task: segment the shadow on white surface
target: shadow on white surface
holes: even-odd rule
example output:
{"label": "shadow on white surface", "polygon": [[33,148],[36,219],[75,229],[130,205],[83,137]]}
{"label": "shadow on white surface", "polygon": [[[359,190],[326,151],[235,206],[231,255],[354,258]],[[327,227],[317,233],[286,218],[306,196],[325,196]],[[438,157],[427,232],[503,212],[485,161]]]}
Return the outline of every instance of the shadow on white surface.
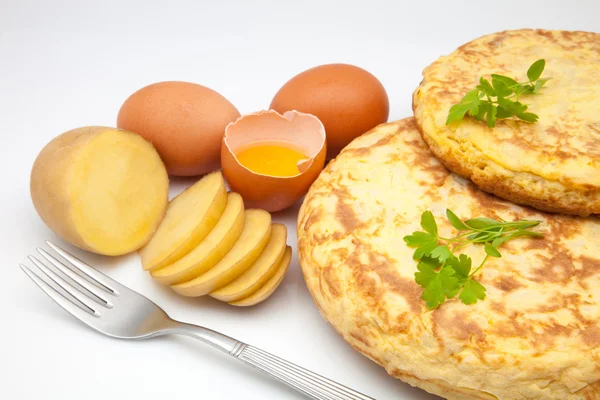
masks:
{"label": "shadow on white surface", "polygon": [[[182,350],[188,352],[198,358],[198,362],[204,363],[212,366],[218,365],[227,373],[231,374],[232,384],[243,387],[247,381],[251,381],[255,384],[259,382],[266,389],[275,390],[287,399],[306,399],[306,397],[287,386],[283,383],[276,380],[255,369],[236,360],[232,357],[206,348],[206,346],[190,338],[180,337],[169,338],[173,347],[178,347]],[[223,389],[225,397],[228,391],[228,387]],[[238,377],[237,382],[234,378]],[[248,384],[248,388],[252,387]]]}
{"label": "shadow on white surface", "polygon": [[[278,290],[267,301],[252,307],[234,307],[207,296],[191,298],[176,295],[170,288],[158,284],[141,267],[138,255],[134,253],[119,257],[105,257],[80,250],[52,235],[49,239],[94,267],[152,300],[175,319],[211,328],[263,349],[348,386],[381,400],[402,398],[433,400],[439,398],[388,376],[383,368],[357,352],[323,319],[313,302],[304,281],[297,254],[293,256],[290,268]],[[157,347],[162,347],[183,355],[194,354],[185,364],[197,364],[200,370],[210,367],[211,371],[230,375],[242,385],[278,393],[277,398],[305,398],[283,384],[194,339],[174,336],[151,339],[158,343],[147,349],[155,352]],[[65,334],[80,336],[83,344],[117,347],[124,346],[142,346],[142,342],[114,343],[117,339],[108,338],[88,328],[62,310],[34,285],[29,283],[29,290],[19,295],[20,307],[40,325]],[[295,220],[300,202],[295,207],[273,215],[273,221],[286,223],[288,227],[288,243],[296,243]],[[356,374],[361,378],[382,383],[369,388],[363,382],[357,381]],[[179,361],[170,358],[172,365],[163,367],[177,368]],[[222,398],[227,398],[228,388],[223,388]],[[307,353],[306,358],[298,355],[298,348],[302,348],[301,353]],[[199,374],[198,383],[209,377]],[[265,325],[271,331],[264,335]],[[194,179],[184,179],[190,185]],[[346,371],[350,365],[353,371]],[[43,242],[40,247],[47,247]]]}

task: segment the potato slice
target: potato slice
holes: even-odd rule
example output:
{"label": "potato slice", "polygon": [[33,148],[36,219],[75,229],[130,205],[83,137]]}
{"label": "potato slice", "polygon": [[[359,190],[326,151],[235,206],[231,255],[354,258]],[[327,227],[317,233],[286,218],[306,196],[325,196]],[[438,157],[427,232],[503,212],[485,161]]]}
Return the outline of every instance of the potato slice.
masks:
{"label": "potato slice", "polygon": [[215,226],[200,244],[187,254],[172,264],[151,271],[152,277],[162,284],[167,285],[181,283],[195,278],[216,265],[232,248],[241,235],[244,225],[244,204],[242,198],[238,193],[229,193],[226,207],[221,217]]}
{"label": "potato slice", "polygon": [[287,246],[285,253],[281,261],[277,267],[275,273],[263,286],[248,297],[234,302],[228,303],[235,306],[250,306],[255,305],[265,300],[271,296],[282,282],[291,260],[292,251],[291,247]]}
{"label": "potato slice", "polygon": [[264,250],[254,264],[246,271],[234,280],[222,288],[210,293],[210,296],[219,300],[226,302],[230,302],[242,299],[247,297],[264,285],[276,272],[280,262],[284,255],[286,250],[287,229],[285,225],[279,224],[273,224],[270,239]]}
{"label": "potato slice", "polygon": [[173,199],[168,205],[166,215],[155,234],[150,241],[140,252],[144,270],[151,270],[171,264],[187,254],[203,240],[218,222],[226,206],[227,200],[227,194],[225,184],[221,173],[217,171],[207,175]]}
{"label": "potato slice", "polygon": [[125,254],[137,250],[148,242],[164,216],[168,201],[168,177],[165,167],[156,151],[150,143],[137,134],[116,128],[93,126],[79,128],[60,135],[47,144],[37,157],[31,172],[30,190],[33,203],[42,220],[59,236],[79,248],[100,254],[113,256]]}
{"label": "potato slice", "polygon": [[255,209],[245,211],[244,228],[238,240],[233,247],[218,264],[203,274],[193,280],[172,286],[173,291],[185,296],[195,297],[205,295],[222,287],[236,278],[251,266],[258,258],[266,246],[270,238],[271,232],[271,217],[269,213],[263,210]]}

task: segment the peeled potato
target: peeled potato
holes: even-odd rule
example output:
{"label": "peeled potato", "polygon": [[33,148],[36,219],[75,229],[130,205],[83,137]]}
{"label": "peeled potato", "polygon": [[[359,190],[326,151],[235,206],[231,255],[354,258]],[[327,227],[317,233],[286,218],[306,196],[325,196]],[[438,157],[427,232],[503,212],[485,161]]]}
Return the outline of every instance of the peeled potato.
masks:
{"label": "peeled potato", "polygon": [[162,284],[167,285],[176,284],[190,280],[200,275],[216,265],[231,249],[240,236],[244,226],[244,206],[243,201],[240,195],[236,193],[229,193],[226,207],[221,217],[215,226],[201,243],[187,254],[172,264],[151,271],[152,277]]}
{"label": "peeled potato", "polygon": [[218,222],[226,207],[227,201],[227,194],[224,181],[220,172],[214,172],[207,175],[173,199],[169,204],[166,215],[155,234],[150,241],[140,252],[143,268],[149,270],[163,267],[176,261],[188,253],[204,239]]}
{"label": "peeled potato", "polygon": [[245,307],[255,305],[265,300],[271,296],[280,285],[290,264],[292,251],[291,252],[291,247],[288,246],[282,259],[275,269],[275,272],[263,286],[249,296],[240,300],[230,302],[231,305]]}
{"label": "peeled potato", "polygon": [[62,134],[47,144],[38,156],[31,171],[30,190],[33,203],[42,220],[63,239],[80,248],[99,254],[115,256],[135,251],[147,243],[164,216],[168,201],[168,177],[165,167],[156,151],[149,142],[138,135],[124,130],[105,127],[83,127]]}
{"label": "peeled potato", "polygon": [[172,286],[173,291],[185,296],[195,297],[205,295],[214,291],[226,285],[250,267],[258,258],[266,246],[271,236],[271,217],[269,213],[263,210],[255,209],[245,211],[244,228],[239,238],[231,250],[220,260],[218,264],[203,274],[189,281]]}
{"label": "peeled potato", "polygon": [[285,225],[279,224],[273,224],[270,239],[267,245],[259,257],[250,268],[234,280],[222,288],[210,293],[210,296],[219,300],[227,302],[231,302],[242,299],[247,297],[264,285],[276,272],[280,262],[284,256],[286,248],[287,230]]}

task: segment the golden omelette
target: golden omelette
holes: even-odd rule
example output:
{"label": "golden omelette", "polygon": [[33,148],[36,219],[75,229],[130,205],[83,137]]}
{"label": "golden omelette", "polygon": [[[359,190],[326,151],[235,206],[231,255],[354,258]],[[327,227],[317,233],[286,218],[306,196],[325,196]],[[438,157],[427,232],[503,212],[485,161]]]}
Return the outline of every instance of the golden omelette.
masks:
{"label": "golden omelette", "polygon": [[[413,95],[414,114],[423,137],[433,152],[452,171],[471,180],[482,189],[519,204],[527,205],[546,211],[585,216],[600,213],[600,34],[584,32],[531,30],[515,30],[502,32],[482,37],[462,46],[451,54],[440,58],[423,71],[423,80]],[[488,128],[486,124],[467,117],[457,124],[445,125],[450,107],[459,102],[466,93],[477,85],[480,75],[489,78],[489,74],[499,74],[514,78],[521,82],[527,81],[526,70],[537,59],[546,59],[546,67],[541,78],[551,77],[539,94],[522,96],[521,101],[529,106],[529,111],[538,115],[540,120],[533,124],[513,119],[498,120],[494,128]]]}
{"label": "golden omelette", "polygon": [[[381,365],[394,377],[449,399],[540,399],[583,400],[600,399],[600,220],[596,217],[585,218],[545,213],[511,204],[478,190],[469,182],[451,173],[432,155],[411,118],[380,126],[353,141],[322,173],[312,186],[301,207],[298,223],[299,258],[307,285],[321,313],[354,348]],[[489,260],[476,277],[487,289],[487,298],[473,305],[464,305],[458,299],[450,300],[434,311],[429,311],[421,299],[422,289],[415,282],[416,263],[412,258],[413,249],[407,247],[402,238],[420,228],[420,215],[430,209],[438,221],[440,236],[451,237],[453,229],[444,217],[446,208],[450,208],[461,218],[480,217],[541,220],[540,230],[546,234],[544,239],[518,238],[501,246],[502,258]],[[463,250],[478,264],[485,254],[482,246],[471,245]]]}

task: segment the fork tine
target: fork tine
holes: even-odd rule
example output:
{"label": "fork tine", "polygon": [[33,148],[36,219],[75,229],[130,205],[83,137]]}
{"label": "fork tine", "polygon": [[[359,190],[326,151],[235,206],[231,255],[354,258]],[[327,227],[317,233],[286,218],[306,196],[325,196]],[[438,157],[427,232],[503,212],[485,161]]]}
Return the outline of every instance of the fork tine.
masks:
{"label": "fork tine", "polygon": [[29,278],[53,300],[64,309],[72,315],[88,325],[92,325],[96,317],[95,317],[83,310],[68,299],[43,280],[35,273],[24,264],[20,264],[21,269],[27,274]]}
{"label": "fork tine", "polygon": [[37,251],[48,261],[63,273],[78,284],[85,290],[89,292],[89,297],[96,301],[99,304],[111,308],[112,306],[106,298],[106,292],[98,288],[98,287],[71,270],[71,269],[48,253],[43,249],[37,247]]}
{"label": "fork tine", "polygon": [[91,314],[96,316],[95,303],[91,299],[82,293],[61,277],[49,268],[36,258],[30,255],[28,257],[40,270],[43,273],[66,292],[73,297],[84,306],[85,310]]}
{"label": "fork tine", "polygon": [[91,279],[102,288],[111,294],[119,294],[115,287],[124,288],[123,286],[106,275],[100,272],[58,246],[49,241],[45,242],[55,251],[82,273]]}

